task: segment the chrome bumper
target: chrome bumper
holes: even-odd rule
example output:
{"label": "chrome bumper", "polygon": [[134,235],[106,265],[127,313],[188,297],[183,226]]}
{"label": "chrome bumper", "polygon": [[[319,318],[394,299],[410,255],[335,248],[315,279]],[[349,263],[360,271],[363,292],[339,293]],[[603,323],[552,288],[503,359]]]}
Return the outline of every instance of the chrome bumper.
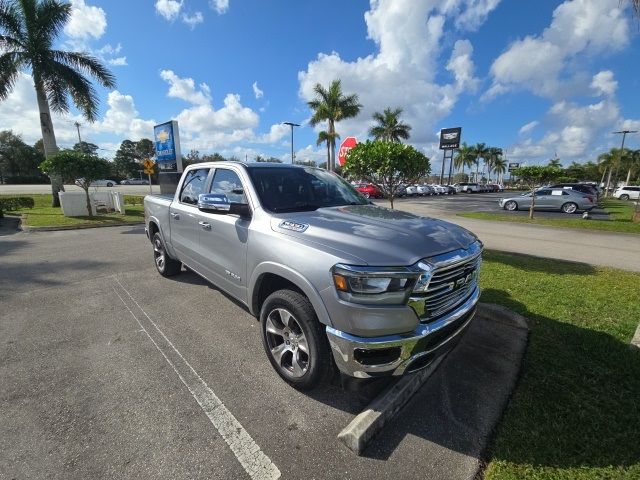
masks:
{"label": "chrome bumper", "polygon": [[473,318],[481,290],[477,287],[464,303],[448,314],[428,324],[420,324],[413,332],[379,337],[358,337],[327,326],[326,330],[336,363],[341,372],[357,378],[365,378],[390,375],[397,376],[426,367],[436,358],[455,346]]}

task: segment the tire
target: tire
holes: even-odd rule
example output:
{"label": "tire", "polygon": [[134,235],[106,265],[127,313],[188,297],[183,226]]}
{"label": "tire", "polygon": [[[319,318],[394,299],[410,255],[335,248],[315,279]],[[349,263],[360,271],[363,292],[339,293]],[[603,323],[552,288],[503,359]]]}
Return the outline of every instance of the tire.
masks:
{"label": "tire", "polygon": [[113,183],[111,182],[107,182],[106,186],[109,187],[113,187]]}
{"label": "tire", "polygon": [[509,201],[505,203],[503,208],[508,211],[514,211],[518,210],[518,206],[516,202],[514,201]]}
{"label": "tire", "polygon": [[564,213],[571,214],[575,213],[578,209],[578,205],[572,202],[568,202],[564,204],[563,204],[561,208],[561,209]]}
{"label": "tire", "polygon": [[363,194],[365,198],[370,198],[370,194],[368,192],[364,192],[361,194]]}
{"label": "tire", "polygon": [[158,273],[165,277],[170,277],[180,273],[182,263],[168,256],[165,246],[158,231],[153,236],[152,240],[154,253],[154,261]]}
{"label": "tire", "polygon": [[[306,297],[299,293],[291,290],[278,290],[267,297],[262,306],[260,314],[260,321],[263,345],[268,358],[273,367],[283,380],[295,388],[301,390],[309,390],[329,383],[335,369],[331,352],[326,334],[316,315],[312,305]],[[304,351],[303,344],[308,351]]]}
{"label": "tire", "polygon": [[620,195],[619,199],[624,201],[628,201],[630,198],[630,196],[626,194],[622,194],[624,195]]}

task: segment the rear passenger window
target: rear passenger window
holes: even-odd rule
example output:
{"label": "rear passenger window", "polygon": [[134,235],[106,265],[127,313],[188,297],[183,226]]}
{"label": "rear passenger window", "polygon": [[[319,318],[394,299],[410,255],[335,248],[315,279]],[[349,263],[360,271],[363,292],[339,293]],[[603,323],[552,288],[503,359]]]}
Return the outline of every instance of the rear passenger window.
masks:
{"label": "rear passenger window", "polygon": [[227,197],[230,203],[235,204],[239,203],[243,204],[247,203],[242,184],[238,176],[233,170],[218,168],[215,172],[210,191],[210,193],[223,194]]}
{"label": "rear passenger window", "polygon": [[195,169],[197,170],[192,170],[187,173],[184,180],[180,196],[180,202],[195,205],[197,205],[199,194],[205,193],[204,189],[209,169]]}

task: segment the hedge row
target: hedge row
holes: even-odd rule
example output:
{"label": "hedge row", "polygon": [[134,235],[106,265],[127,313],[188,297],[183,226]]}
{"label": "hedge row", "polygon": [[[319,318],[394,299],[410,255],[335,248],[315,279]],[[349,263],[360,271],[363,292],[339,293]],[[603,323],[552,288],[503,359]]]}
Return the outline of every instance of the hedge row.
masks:
{"label": "hedge row", "polygon": [[28,208],[30,209],[34,207],[34,199],[31,197],[5,197],[0,199],[0,218],[3,218],[4,212],[15,211],[24,208]]}
{"label": "hedge row", "polygon": [[124,201],[125,205],[143,205],[144,196],[142,195],[124,195]]}

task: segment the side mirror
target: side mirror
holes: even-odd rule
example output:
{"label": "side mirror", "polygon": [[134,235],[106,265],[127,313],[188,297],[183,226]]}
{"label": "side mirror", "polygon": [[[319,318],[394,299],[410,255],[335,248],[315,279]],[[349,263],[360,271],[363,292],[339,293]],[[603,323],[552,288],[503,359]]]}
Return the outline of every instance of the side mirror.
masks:
{"label": "side mirror", "polygon": [[208,212],[221,213],[227,213],[230,211],[231,205],[226,195],[216,194],[200,194],[198,197],[198,203],[197,205],[200,210]]}

